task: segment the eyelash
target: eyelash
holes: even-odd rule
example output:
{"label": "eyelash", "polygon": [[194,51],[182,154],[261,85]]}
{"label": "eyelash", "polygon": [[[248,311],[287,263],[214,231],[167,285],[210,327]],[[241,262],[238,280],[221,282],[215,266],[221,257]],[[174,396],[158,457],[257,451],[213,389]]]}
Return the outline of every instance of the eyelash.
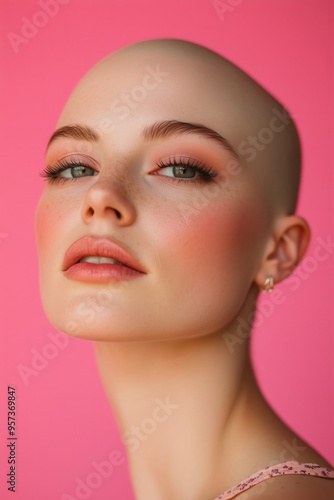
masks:
{"label": "eyelash", "polygon": [[200,178],[196,177],[190,178],[185,178],[167,177],[174,181],[183,183],[188,182],[196,183],[197,182],[210,182],[217,175],[212,168],[207,166],[199,161],[191,158],[179,158],[171,157],[166,162],[162,161],[157,164],[160,169],[165,168],[177,166],[187,168],[187,167],[192,169],[200,175]]}
{"label": "eyelash", "polygon": [[[160,169],[179,166],[179,167],[190,168],[199,174],[200,178],[196,177],[186,178],[181,178],[166,176],[173,181],[184,183],[190,182],[194,183],[201,182],[209,182],[218,175],[209,167],[197,160],[188,157],[186,158],[178,158],[172,157],[167,160],[159,162],[157,165]],[[42,177],[50,183],[62,183],[70,181],[74,181],[81,177],[66,178],[59,175],[67,169],[79,166],[93,170],[96,170],[90,165],[82,161],[63,159],[65,160],[58,160],[53,166],[47,165],[40,175]]]}
{"label": "eyelash", "polygon": [[70,168],[77,167],[82,166],[80,167],[88,168],[94,170],[92,166],[85,162],[80,160],[69,159],[65,159],[61,160],[58,160],[53,166],[47,165],[44,169],[40,174],[41,178],[42,177],[50,183],[62,183],[70,181],[74,181],[79,178],[72,177],[74,178],[69,178],[61,177],[60,174],[64,171]]}

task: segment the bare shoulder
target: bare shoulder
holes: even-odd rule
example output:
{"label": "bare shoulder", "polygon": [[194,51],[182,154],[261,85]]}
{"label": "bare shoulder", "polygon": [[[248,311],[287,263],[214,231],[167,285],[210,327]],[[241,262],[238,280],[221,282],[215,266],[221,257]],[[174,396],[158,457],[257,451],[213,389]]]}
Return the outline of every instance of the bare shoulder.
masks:
{"label": "bare shoulder", "polygon": [[330,479],[301,475],[288,475],[278,476],[264,481],[235,497],[238,500],[325,500],[329,500],[334,499],[334,479]]}

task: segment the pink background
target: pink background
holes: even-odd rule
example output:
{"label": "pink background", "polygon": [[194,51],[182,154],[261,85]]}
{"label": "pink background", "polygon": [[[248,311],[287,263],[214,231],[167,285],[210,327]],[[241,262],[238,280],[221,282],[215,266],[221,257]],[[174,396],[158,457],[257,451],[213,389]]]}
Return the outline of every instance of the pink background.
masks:
{"label": "pink background", "polygon": [[[1,0],[1,70],[5,77],[0,83],[2,137],[0,249],[1,265],[1,311],[0,470],[0,495],[2,499],[13,498],[7,489],[3,474],[8,472],[6,444],[6,403],[7,385],[15,385],[17,393],[17,500],[50,500],[75,498],[76,478],[86,479],[95,470],[92,463],[107,460],[113,449],[125,453],[96,371],[92,343],[71,338],[63,349],[47,345],[54,343],[48,335],[54,330],[45,317],[40,303],[37,260],[34,237],[34,211],[44,182],[37,176],[43,166],[44,149],[63,105],[74,85],[90,67],[113,50],[141,39],[171,37],[182,38],[201,43],[221,53],[247,71],[282,101],[293,114],[300,130],[304,153],[304,168],[298,212],[308,220],[312,229],[312,241],[305,260],[294,273],[301,272],[297,286],[287,282],[277,286],[284,298],[283,304],[266,303],[262,313],[262,323],[254,333],[252,352],[259,383],[270,403],[287,423],[330,461],[334,463],[333,275],[334,249],[322,250],[327,260],[318,260],[316,250],[320,238],[334,240],[332,193],[333,189],[333,30],[334,10],[332,0],[225,0],[230,9],[221,20],[210,0],[143,0],[62,0],[55,16],[48,15],[46,24],[14,51],[8,36],[9,32],[20,34],[26,19],[43,24],[40,1]],[[130,484],[127,464],[123,462],[86,497],[95,500],[129,500],[134,498]],[[54,357],[24,382],[18,371],[19,364],[32,369],[33,350]],[[262,295],[262,302],[270,300],[269,295]]]}

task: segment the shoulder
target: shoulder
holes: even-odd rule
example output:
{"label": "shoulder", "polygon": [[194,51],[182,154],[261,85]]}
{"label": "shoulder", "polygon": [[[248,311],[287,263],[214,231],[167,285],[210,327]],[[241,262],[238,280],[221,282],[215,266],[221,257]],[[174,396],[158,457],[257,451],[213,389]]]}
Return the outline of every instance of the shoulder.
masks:
{"label": "shoulder", "polygon": [[311,476],[297,475],[286,475],[274,477],[266,480],[260,483],[248,490],[236,496],[236,500],[281,500],[328,500],[334,497],[334,479],[328,479]]}

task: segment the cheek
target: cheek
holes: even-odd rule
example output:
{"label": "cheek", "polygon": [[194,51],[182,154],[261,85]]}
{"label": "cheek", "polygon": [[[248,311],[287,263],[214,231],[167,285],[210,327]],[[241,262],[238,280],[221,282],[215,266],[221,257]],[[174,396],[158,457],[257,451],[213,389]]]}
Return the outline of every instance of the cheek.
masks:
{"label": "cheek", "polygon": [[35,219],[35,226],[36,238],[38,250],[40,255],[47,245],[50,237],[52,233],[51,228],[56,223],[57,219],[54,211],[50,208],[50,204],[46,202],[42,197],[40,200],[36,210]]}
{"label": "cheek", "polygon": [[184,270],[188,269],[192,271],[196,266],[199,270],[214,266],[226,270],[233,264],[240,266],[253,260],[261,245],[264,226],[260,211],[256,205],[238,203],[233,206],[218,204],[206,207],[194,214],[186,223],[182,213],[178,212],[174,219],[172,224],[162,224],[164,245],[168,250],[168,256],[185,266]]}
{"label": "cheek", "polygon": [[40,293],[44,310],[50,322],[54,327],[63,331],[63,319],[71,297],[67,293],[66,282],[64,288],[64,281],[61,271],[65,249],[69,246],[75,233],[75,229],[78,225],[78,207],[76,201],[72,196],[70,200],[64,196],[55,198],[48,192],[44,192],[36,209],[35,216],[35,227],[39,264],[39,275]]}
{"label": "cheek", "polygon": [[64,242],[66,245],[66,234],[68,238],[68,229],[71,223],[71,213],[75,213],[75,207],[73,207],[73,198],[71,203],[64,197],[61,199],[53,200],[51,196],[43,194],[36,209],[35,216],[35,227],[36,239],[40,263],[41,266],[47,259],[49,263],[47,267],[50,268],[50,264],[55,264],[54,258],[57,254],[57,250],[64,247]]}
{"label": "cheek", "polygon": [[248,200],[244,202],[237,201],[229,203],[213,203],[204,208],[191,218],[191,222],[186,224],[179,211],[171,224],[166,221],[162,239],[163,248],[160,244],[161,255],[163,255],[159,272],[166,278],[164,282],[169,284],[165,302],[172,302],[174,295],[188,313],[194,316],[194,323],[207,328],[210,324],[214,328],[228,320],[235,315],[243,303],[259,264],[264,233],[263,213],[260,207]]}

